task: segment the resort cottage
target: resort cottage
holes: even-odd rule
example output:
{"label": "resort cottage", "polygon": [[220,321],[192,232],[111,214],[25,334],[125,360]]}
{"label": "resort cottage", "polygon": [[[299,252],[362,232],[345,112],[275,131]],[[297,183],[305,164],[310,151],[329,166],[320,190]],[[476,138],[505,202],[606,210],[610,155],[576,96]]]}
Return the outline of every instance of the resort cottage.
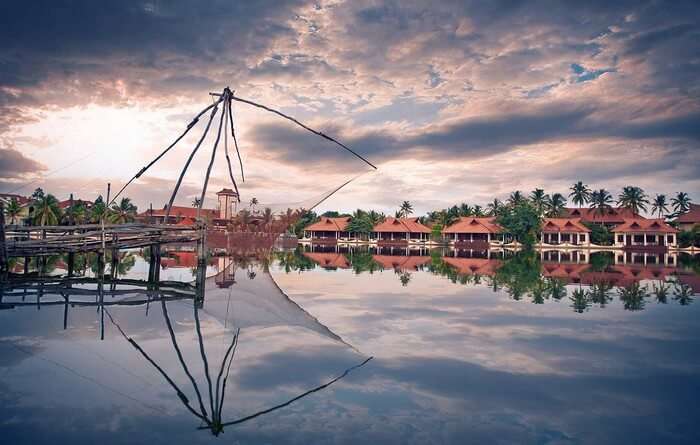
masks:
{"label": "resort cottage", "polygon": [[373,229],[371,239],[380,242],[424,242],[430,240],[431,229],[419,222],[417,218],[401,218],[387,217],[384,222],[377,224]]}
{"label": "resort cottage", "polygon": [[459,243],[475,243],[479,244],[502,243],[507,240],[501,226],[496,223],[494,217],[461,217],[458,221],[443,229],[442,233],[447,241],[454,244]]}
{"label": "resort cottage", "polygon": [[322,217],[319,221],[311,224],[304,229],[304,233],[303,240],[310,240],[321,241],[326,240],[347,241],[355,238],[347,231],[347,227],[350,221],[350,217]]}
{"label": "resort cottage", "polygon": [[582,246],[588,246],[590,243],[590,232],[592,231],[582,224],[581,219],[577,218],[545,218],[543,223],[539,241],[545,245],[560,245],[564,244]]}
{"label": "resort cottage", "polygon": [[696,225],[700,225],[700,205],[694,204],[690,204],[690,208],[689,211],[677,217],[676,221],[680,230],[687,231],[692,230]]}
{"label": "resort cottage", "polygon": [[678,230],[670,226],[662,219],[649,219],[638,217],[639,218],[627,219],[621,224],[612,229],[614,236],[614,243],[615,247],[627,248],[632,247],[639,248],[652,247],[650,248],[667,247],[676,247],[676,236]]}
{"label": "resort cottage", "polygon": [[581,222],[602,224],[609,228],[624,223],[625,219],[640,217],[639,215],[634,213],[632,210],[620,207],[616,208],[611,207],[602,211],[597,209],[585,208],[566,208],[563,216],[566,218],[580,219]]}

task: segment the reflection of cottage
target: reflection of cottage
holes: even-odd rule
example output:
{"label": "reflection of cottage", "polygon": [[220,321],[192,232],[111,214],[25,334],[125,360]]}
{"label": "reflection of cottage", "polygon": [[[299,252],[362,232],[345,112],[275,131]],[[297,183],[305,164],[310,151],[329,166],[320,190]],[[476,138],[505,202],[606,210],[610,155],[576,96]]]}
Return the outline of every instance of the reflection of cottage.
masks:
{"label": "reflection of cottage", "polygon": [[588,246],[590,243],[590,234],[591,230],[581,223],[581,220],[577,218],[545,218],[542,227],[542,231],[540,235],[540,242],[551,245],[560,245],[565,244],[581,246]]}
{"label": "reflection of cottage", "polygon": [[510,239],[503,231],[502,227],[495,222],[495,218],[491,217],[461,217],[458,221],[443,229],[442,234],[452,243],[499,243],[508,242]]}
{"label": "reflection of cottage", "polygon": [[235,277],[236,267],[232,258],[225,256],[217,257],[217,268],[218,272],[215,278],[215,283],[217,287],[222,288],[227,288],[236,283]]}
{"label": "reflection of cottage", "polygon": [[420,223],[417,218],[400,218],[388,217],[383,221],[375,226],[371,235],[371,239],[381,242],[425,242],[429,240],[431,232],[430,228]]}
{"label": "reflection of cottage", "polygon": [[347,227],[350,221],[350,217],[322,217],[319,221],[311,224],[304,228],[304,234],[303,239],[310,240],[308,239],[319,240],[335,240],[337,241],[355,239],[347,230]]}
{"label": "reflection of cottage", "polygon": [[637,248],[652,247],[676,247],[676,234],[678,230],[670,226],[662,219],[632,218],[634,219],[627,219],[621,224],[612,229],[614,236],[614,242],[616,247],[633,247]]}
{"label": "reflection of cottage", "polygon": [[690,208],[689,211],[677,217],[676,221],[680,230],[692,230],[696,225],[700,225],[700,205],[696,204],[690,204]]}
{"label": "reflection of cottage", "polygon": [[348,269],[352,266],[349,260],[343,253],[306,252],[303,255],[310,259],[323,268],[329,270],[344,269]]}

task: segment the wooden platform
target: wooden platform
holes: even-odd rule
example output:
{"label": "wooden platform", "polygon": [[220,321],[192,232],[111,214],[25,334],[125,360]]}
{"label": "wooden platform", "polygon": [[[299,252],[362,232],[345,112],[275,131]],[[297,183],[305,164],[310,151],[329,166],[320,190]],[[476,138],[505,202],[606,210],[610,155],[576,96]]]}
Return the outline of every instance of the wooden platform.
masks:
{"label": "wooden platform", "polygon": [[5,226],[5,241],[3,246],[6,257],[30,257],[50,255],[61,253],[79,253],[106,250],[138,248],[158,244],[191,242],[200,240],[202,233],[199,229],[189,226],[143,224],[137,223],[113,225],[113,224],[103,226],[96,224],[65,226]]}

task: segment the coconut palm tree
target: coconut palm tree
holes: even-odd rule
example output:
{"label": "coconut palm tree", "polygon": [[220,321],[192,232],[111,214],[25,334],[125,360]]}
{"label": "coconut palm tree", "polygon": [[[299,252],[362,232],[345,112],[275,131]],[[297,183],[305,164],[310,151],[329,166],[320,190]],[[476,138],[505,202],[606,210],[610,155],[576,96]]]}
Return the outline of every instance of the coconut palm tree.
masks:
{"label": "coconut palm tree", "polygon": [[508,204],[511,206],[515,206],[521,204],[525,199],[521,191],[515,191],[510,194],[510,195],[508,199]]}
{"label": "coconut palm tree", "polygon": [[690,208],[691,199],[687,193],[683,192],[678,192],[674,198],[672,198],[671,203],[675,213],[680,214],[686,213]]}
{"label": "coconut palm tree", "polygon": [[12,198],[5,209],[5,213],[9,221],[9,224],[14,225],[18,223],[20,214],[21,214],[22,208],[16,198]]}
{"label": "coconut palm tree", "polygon": [[107,209],[106,205],[102,196],[100,195],[95,201],[91,209],[91,213],[90,217],[93,222],[100,222],[103,217],[107,213]]}
{"label": "coconut palm tree", "polygon": [[201,202],[200,198],[194,198],[191,204],[192,207],[198,208],[200,206],[200,202]]}
{"label": "coconut palm tree", "polygon": [[262,220],[264,229],[270,231],[274,220],[274,215],[271,209],[269,208],[265,208],[263,213],[262,216]]}
{"label": "coconut palm tree", "polygon": [[251,209],[255,207],[259,202],[257,198],[253,197],[254,198],[251,198],[249,206]]}
{"label": "coconut palm tree", "polygon": [[590,203],[590,208],[596,209],[595,214],[603,215],[607,211],[611,209],[613,201],[611,194],[605,189],[601,189],[596,191],[591,192],[589,203]]}
{"label": "coconut palm tree", "polygon": [[467,217],[472,215],[473,211],[471,207],[466,203],[462,203],[459,207],[459,213],[461,217]]}
{"label": "coconut palm tree", "polygon": [[561,193],[556,193],[552,195],[547,204],[547,216],[552,217],[557,217],[561,215],[564,211],[566,204],[566,199]]}
{"label": "coconut palm tree", "polygon": [[413,213],[413,206],[411,205],[409,201],[403,201],[403,202],[400,207],[398,212],[401,216],[399,217],[406,217],[409,215]]}
{"label": "coconut palm tree", "polygon": [[485,215],[485,213],[481,205],[475,205],[472,211],[473,216],[478,217],[484,217]]}
{"label": "coconut palm tree", "polygon": [[123,197],[119,202],[112,205],[107,217],[112,224],[124,224],[134,221],[137,211],[137,207],[132,203],[130,198]]}
{"label": "coconut palm tree", "polygon": [[589,202],[591,195],[591,191],[588,186],[581,181],[579,181],[570,188],[571,192],[569,196],[574,204],[576,204],[580,207]]}
{"label": "coconut palm tree", "polygon": [[488,214],[491,216],[495,216],[499,213],[503,206],[503,204],[499,199],[495,198],[492,202],[487,205],[488,210]]}
{"label": "coconut palm tree", "polygon": [[640,210],[646,211],[647,209],[646,205],[650,203],[645,192],[640,187],[632,186],[625,186],[620,194],[619,193],[617,204],[622,207],[630,210],[636,214],[640,213]]}
{"label": "coconut palm tree", "polygon": [[549,197],[543,189],[538,188],[531,192],[530,196],[530,200],[535,208],[536,208],[540,216],[544,215],[546,209],[548,205]]}
{"label": "coconut palm tree", "polygon": [[658,214],[659,218],[663,218],[664,213],[668,213],[666,195],[662,194],[657,194],[652,203],[652,214]]}
{"label": "coconut palm tree", "polygon": [[42,195],[41,197],[34,201],[33,206],[34,209],[32,217],[35,225],[57,225],[60,219],[60,209],[58,205],[58,200],[53,195],[50,194],[46,195]]}

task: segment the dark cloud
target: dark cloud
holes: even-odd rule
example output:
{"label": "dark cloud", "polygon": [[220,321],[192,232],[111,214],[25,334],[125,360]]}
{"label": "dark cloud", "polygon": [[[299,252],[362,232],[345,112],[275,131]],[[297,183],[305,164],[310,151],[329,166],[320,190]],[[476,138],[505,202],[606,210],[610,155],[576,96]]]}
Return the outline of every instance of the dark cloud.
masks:
{"label": "dark cloud", "polygon": [[17,179],[30,177],[46,169],[46,167],[40,163],[32,159],[27,157],[19,151],[11,148],[6,149],[0,149],[0,178],[7,179]]}

